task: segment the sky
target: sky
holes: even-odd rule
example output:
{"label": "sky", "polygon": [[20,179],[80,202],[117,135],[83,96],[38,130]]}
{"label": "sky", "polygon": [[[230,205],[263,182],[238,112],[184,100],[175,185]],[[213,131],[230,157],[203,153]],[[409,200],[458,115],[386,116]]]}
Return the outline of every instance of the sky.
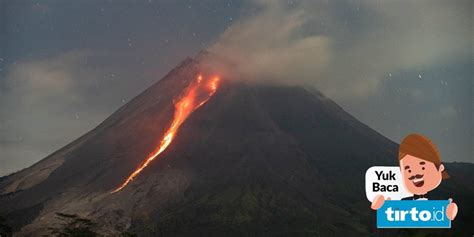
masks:
{"label": "sky", "polygon": [[[474,162],[474,152],[472,56],[472,2],[466,0],[372,1],[366,0],[326,1],[281,1],[259,0],[234,1],[108,0],[61,1],[57,0],[0,0],[0,176],[28,167],[92,129],[118,108],[158,80],[185,58],[193,56],[201,50],[208,50],[223,60],[208,62],[242,80],[311,86],[316,87],[358,119],[395,142],[414,132],[426,135],[438,146],[444,161]],[[237,66],[229,68],[219,63],[231,61]]]}

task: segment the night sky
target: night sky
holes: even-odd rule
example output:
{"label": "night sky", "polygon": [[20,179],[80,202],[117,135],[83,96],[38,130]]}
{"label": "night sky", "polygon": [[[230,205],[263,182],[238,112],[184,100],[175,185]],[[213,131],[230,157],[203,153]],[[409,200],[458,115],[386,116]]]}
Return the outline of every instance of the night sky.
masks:
{"label": "night sky", "polygon": [[192,57],[201,50],[208,49],[242,63],[237,69],[243,78],[275,78],[275,83],[305,84],[315,86],[357,118],[388,138],[398,143],[406,134],[417,132],[430,137],[440,150],[443,160],[473,162],[474,150],[472,56],[472,1],[374,1],[186,1],[156,0],[136,1],[114,0],[52,1],[0,0],[0,175],[5,175],[31,165],[93,128],[118,108],[159,79],[186,57]]}

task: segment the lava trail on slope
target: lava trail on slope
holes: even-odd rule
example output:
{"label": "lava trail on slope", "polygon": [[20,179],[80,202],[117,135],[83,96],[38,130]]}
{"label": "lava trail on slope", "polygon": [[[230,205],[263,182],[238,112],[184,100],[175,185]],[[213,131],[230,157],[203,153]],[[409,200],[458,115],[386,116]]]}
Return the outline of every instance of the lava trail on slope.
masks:
{"label": "lava trail on slope", "polygon": [[193,112],[208,101],[214,94],[217,91],[220,78],[216,76],[206,80],[201,74],[196,79],[192,81],[186,92],[175,105],[174,118],[169,128],[168,128],[159,144],[155,148],[146,158],[142,164],[137,167],[121,185],[111,192],[112,193],[118,192],[126,186],[146,167],[160,154],[170,145],[177,133],[181,125],[189,116]]}

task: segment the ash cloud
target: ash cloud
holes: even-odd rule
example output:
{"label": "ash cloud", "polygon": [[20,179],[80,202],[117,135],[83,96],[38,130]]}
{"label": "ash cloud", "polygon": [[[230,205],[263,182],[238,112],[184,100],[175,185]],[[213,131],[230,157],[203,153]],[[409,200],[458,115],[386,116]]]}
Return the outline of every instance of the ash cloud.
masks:
{"label": "ash cloud", "polygon": [[374,93],[391,71],[409,70],[452,61],[468,59],[470,44],[470,9],[468,1],[423,1],[294,1],[250,1],[251,8],[256,10],[227,28],[216,43],[208,49],[218,58],[208,63],[239,80],[251,80],[290,84],[309,84],[317,87],[334,99],[341,100],[366,97]]}
{"label": "ash cloud", "polygon": [[[302,35],[301,28],[313,18],[302,8],[290,8],[274,1],[265,2],[261,1],[253,4],[260,9],[254,16],[250,16],[230,26],[220,37],[217,43],[208,50],[218,57],[210,63],[216,64],[227,73],[232,74],[232,78],[243,80],[262,80],[269,79],[283,82],[290,77],[293,83],[315,77],[327,70],[331,56],[330,38],[324,35]],[[295,76],[303,78],[293,78]]]}

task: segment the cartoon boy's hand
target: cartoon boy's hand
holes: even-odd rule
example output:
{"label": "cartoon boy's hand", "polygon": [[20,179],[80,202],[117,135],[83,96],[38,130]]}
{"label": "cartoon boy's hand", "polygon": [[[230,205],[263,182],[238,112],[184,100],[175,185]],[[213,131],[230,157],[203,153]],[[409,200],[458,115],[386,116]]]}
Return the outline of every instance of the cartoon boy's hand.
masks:
{"label": "cartoon boy's hand", "polygon": [[[372,202],[371,207],[374,210],[376,210],[383,206],[385,199],[383,195],[377,195]],[[391,198],[386,199],[388,200]]]}
{"label": "cartoon boy's hand", "polygon": [[458,211],[458,207],[456,203],[452,202],[452,200],[453,199],[449,198],[449,203],[446,210],[446,214],[449,220],[454,220],[454,219],[456,216]]}

